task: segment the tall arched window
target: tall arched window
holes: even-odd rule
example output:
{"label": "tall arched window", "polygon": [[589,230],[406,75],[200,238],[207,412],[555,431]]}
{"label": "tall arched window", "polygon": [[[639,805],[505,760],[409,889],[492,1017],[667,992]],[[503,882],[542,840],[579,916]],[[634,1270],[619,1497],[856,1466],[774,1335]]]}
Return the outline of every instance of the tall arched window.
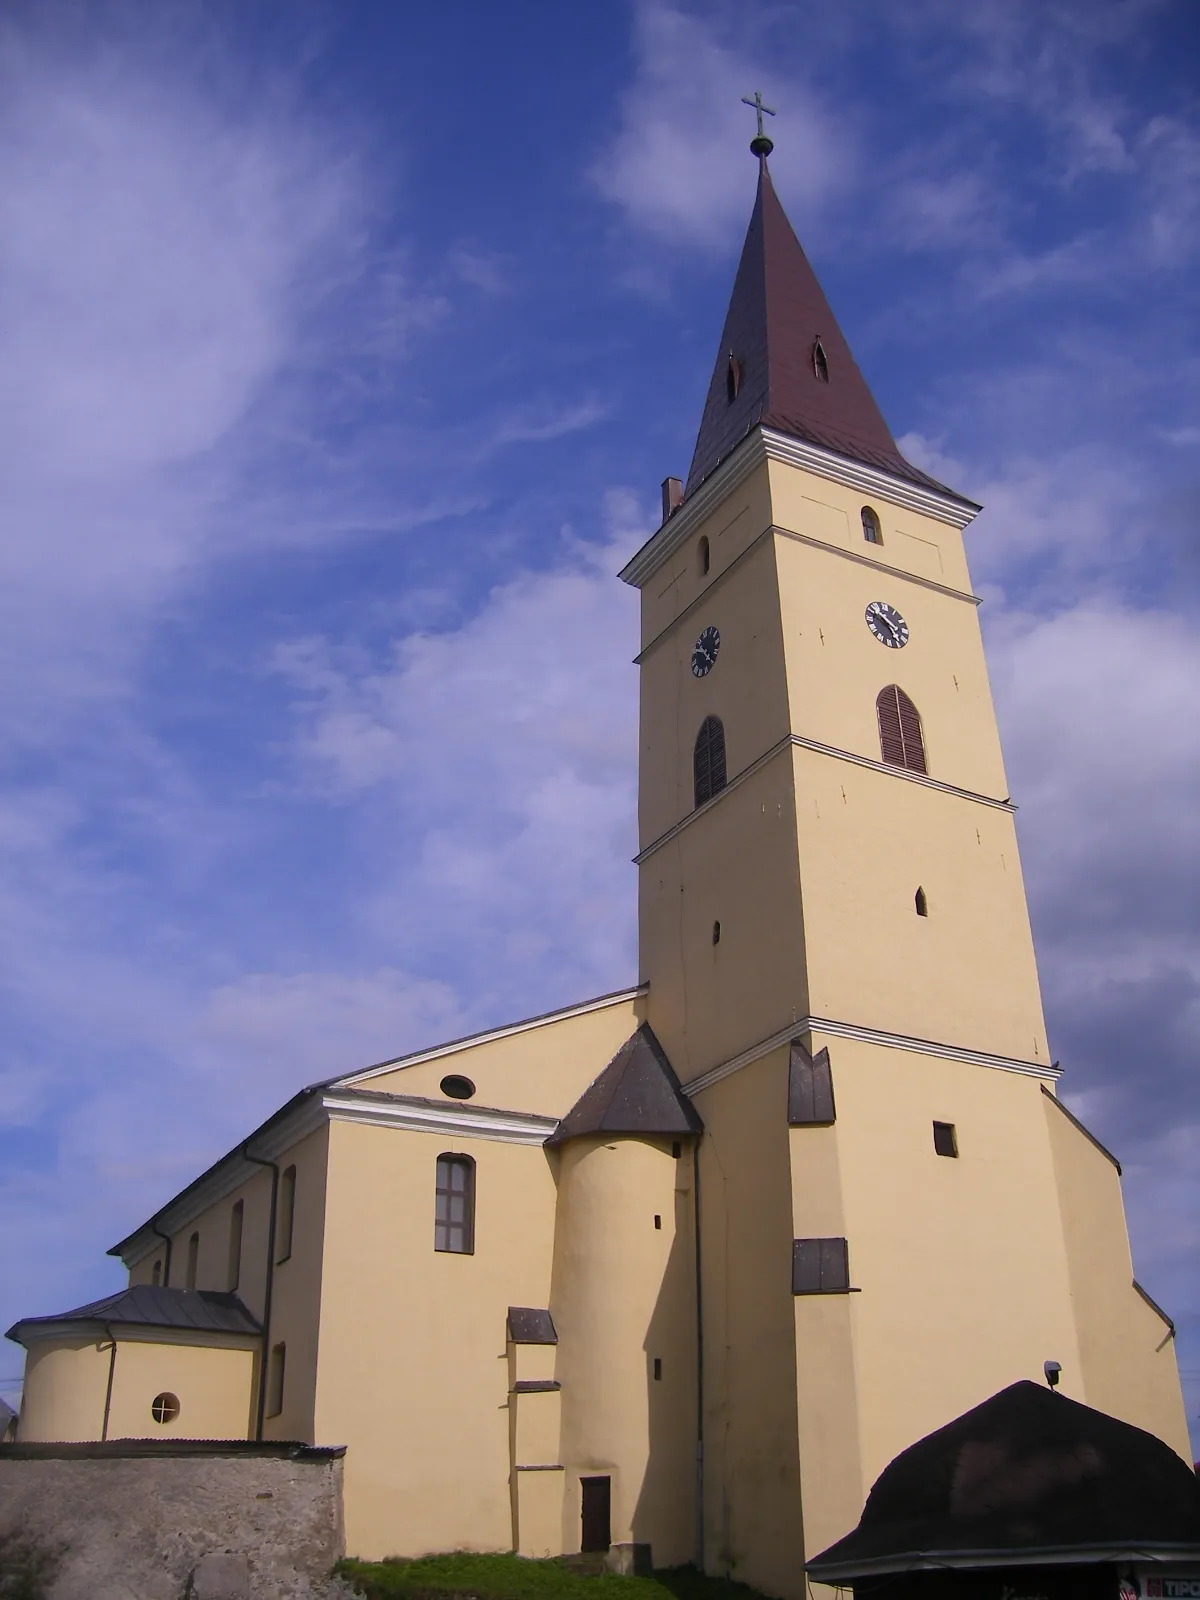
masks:
{"label": "tall arched window", "polygon": [[199,1248],[200,1238],[199,1232],[195,1232],[189,1237],[185,1281],[185,1289],[190,1290],[195,1290],[197,1286]]}
{"label": "tall arched window", "polygon": [[475,1163],[470,1157],[444,1153],[437,1159],[435,1195],[435,1251],[473,1254],[475,1194]]}
{"label": "tall arched window", "polygon": [[897,685],[889,685],[881,691],[877,698],[877,711],[882,757],[883,761],[922,774],[927,772],[920,717],[912,700]]}
{"label": "tall arched window", "polygon": [[725,738],[722,721],[714,716],[709,716],[704,719],[695,742],[693,763],[694,779],[694,805],[700,807],[726,786]]}
{"label": "tall arched window", "polygon": [[861,509],[861,522],[865,541],[878,545],[883,544],[880,521],[878,515],[872,507],[864,505]]}

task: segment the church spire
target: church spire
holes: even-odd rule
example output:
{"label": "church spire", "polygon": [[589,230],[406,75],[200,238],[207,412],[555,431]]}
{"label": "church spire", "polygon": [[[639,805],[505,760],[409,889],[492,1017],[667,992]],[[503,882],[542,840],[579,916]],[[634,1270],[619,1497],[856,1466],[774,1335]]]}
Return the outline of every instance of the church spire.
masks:
{"label": "church spire", "polygon": [[834,318],[827,301],[774,190],[766,159],[771,143],[761,132],[751,146],[760,163],[758,189],[731,297],[685,491],[689,495],[747,435],[760,425],[911,481],[947,491],[903,459]]}

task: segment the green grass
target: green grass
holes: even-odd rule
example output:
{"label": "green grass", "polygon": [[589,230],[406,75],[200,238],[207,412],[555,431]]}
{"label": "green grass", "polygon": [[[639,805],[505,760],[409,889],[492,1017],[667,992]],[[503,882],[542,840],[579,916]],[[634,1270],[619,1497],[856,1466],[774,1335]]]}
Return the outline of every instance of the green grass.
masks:
{"label": "green grass", "polygon": [[646,1577],[620,1576],[607,1572],[595,1576],[582,1574],[559,1560],[532,1560],[509,1554],[476,1554],[459,1552],[412,1559],[393,1558],[376,1563],[349,1559],[339,1563],[336,1572],[352,1583],[367,1600],[446,1600],[449,1596],[476,1597],[480,1600],[761,1600],[754,1590],[730,1580],[706,1577],[690,1566],[663,1570]]}

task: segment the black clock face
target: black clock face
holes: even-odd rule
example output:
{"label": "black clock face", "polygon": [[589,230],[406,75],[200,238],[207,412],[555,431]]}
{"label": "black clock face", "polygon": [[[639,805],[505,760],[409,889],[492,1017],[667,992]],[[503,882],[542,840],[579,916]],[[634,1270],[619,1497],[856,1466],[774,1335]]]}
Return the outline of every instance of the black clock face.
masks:
{"label": "black clock face", "polygon": [[902,648],[910,640],[909,628],[903,617],[893,606],[881,601],[873,601],[866,607],[865,618],[868,626],[878,641],[890,648]]}
{"label": "black clock face", "polygon": [[694,675],[699,678],[705,676],[715,664],[720,644],[720,634],[716,627],[710,625],[700,635],[693,649],[691,660],[691,669]]}

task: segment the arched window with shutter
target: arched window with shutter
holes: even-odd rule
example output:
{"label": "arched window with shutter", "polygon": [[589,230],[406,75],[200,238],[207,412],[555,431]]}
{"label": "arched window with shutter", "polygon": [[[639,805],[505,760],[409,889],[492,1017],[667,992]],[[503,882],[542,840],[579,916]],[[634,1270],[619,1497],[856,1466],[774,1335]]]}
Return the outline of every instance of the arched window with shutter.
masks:
{"label": "arched window with shutter", "polygon": [[923,774],[927,773],[927,769],[920,717],[915,705],[902,689],[893,684],[884,688],[877,697],[877,712],[882,758],[884,762]]}
{"label": "arched window with shutter", "polygon": [[695,742],[693,762],[694,782],[694,804],[698,808],[722,790],[726,784],[725,736],[722,722],[716,716],[709,716],[704,719]]}

